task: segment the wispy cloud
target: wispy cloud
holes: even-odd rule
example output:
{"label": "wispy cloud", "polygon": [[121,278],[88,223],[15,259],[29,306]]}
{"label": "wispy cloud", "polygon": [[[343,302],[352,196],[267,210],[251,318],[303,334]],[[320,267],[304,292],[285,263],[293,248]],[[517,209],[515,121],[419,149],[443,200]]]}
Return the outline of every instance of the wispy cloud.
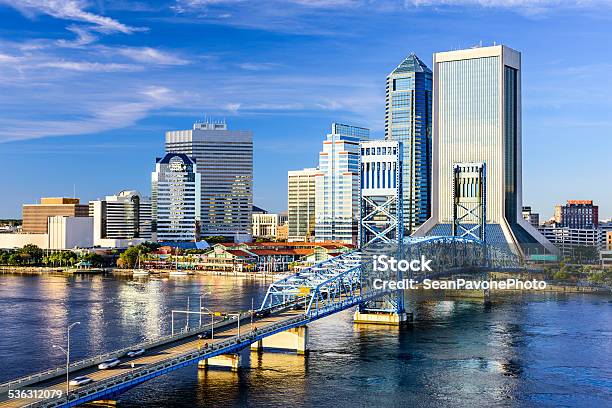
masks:
{"label": "wispy cloud", "polygon": [[45,14],[60,19],[91,24],[97,31],[109,33],[112,32],[119,32],[127,34],[144,29],[129,26],[109,17],[100,15],[87,11],[87,2],[80,0],[0,0],[0,4],[4,4],[13,7],[18,10],[23,14],[31,18],[41,14]]}
{"label": "wispy cloud", "polygon": [[282,65],[278,63],[269,63],[271,62],[263,63],[259,63],[245,62],[247,63],[242,63],[238,65],[241,69],[249,71],[265,71],[273,69],[280,66]]}
{"label": "wispy cloud", "polygon": [[112,98],[99,101],[81,101],[82,107],[79,115],[73,115],[71,119],[62,120],[58,119],[46,120],[42,119],[36,120],[5,120],[0,123],[0,143],[16,140],[22,140],[53,136],[61,136],[96,133],[129,126],[144,118],[154,111],[177,102],[175,93],[166,87],[156,86],[150,86],[139,91],[126,94],[116,95]]}
{"label": "wispy cloud", "polygon": [[143,70],[142,68],[136,65],[113,63],[102,63],[78,61],[65,61],[49,61],[38,64],[38,67],[43,68],[47,67],[82,72],[122,72]]}
{"label": "wispy cloud", "polygon": [[190,64],[188,60],[180,57],[172,53],[166,52],[150,47],[121,47],[123,48],[111,49],[110,50],[135,61],[147,64],[170,65],[183,65]]}

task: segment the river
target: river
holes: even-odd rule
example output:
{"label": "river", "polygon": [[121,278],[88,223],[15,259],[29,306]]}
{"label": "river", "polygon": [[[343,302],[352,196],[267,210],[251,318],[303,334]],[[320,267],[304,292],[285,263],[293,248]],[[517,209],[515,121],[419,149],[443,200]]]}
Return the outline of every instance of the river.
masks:
{"label": "river", "polygon": [[[474,300],[411,301],[416,317],[414,323],[403,329],[352,324],[352,311],[346,311],[310,324],[310,354],[303,356],[287,353],[252,354],[251,368],[237,373],[186,368],[147,382],[122,395],[118,404],[123,407],[266,406],[324,406],[515,407],[546,406],[595,407],[612,406],[612,298],[608,296],[585,294],[531,293],[495,299],[490,308]],[[102,276],[82,277],[1,275],[0,280],[0,382],[62,364],[65,358],[60,350],[51,346],[65,344],[65,329],[68,322],[81,321],[71,334],[72,357],[77,359],[157,337],[170,332],[170,309],[186,309],[189,296],[191,310],[197,310],[200,293],[212,292],[203,297],[203,305],[210,309],[228,311],[245,310],[262,301],[268,283],[251,279],[215,276],[139,281]],[[198,316],[192,316],[191,325],[198,324]],[[177,319],[177,325],[184,325],[186,321]]]}

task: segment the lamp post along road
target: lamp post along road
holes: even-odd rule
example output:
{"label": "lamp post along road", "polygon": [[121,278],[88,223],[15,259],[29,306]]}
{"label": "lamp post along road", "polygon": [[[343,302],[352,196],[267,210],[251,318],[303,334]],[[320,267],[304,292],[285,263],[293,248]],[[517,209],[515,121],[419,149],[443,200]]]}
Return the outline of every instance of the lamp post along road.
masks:
{"label": "lamp post along road", "polygon": [[[204,296],[211,295],[211,292],[207,292],[200,295],[199,302],[199,309],[201,312],[202,308],[202,299]],[[199,321],[199,325],[201,328],[202,324],[202,316],[200,313]]]}
{"label": "lamp post along road", "polygon": [[68,326],[67,331],[67,348],[65,349],[58,345],[54,345],[53,348],[59,348],[66,356],[66,400],[68,401],[70,389],[69,379],[70,349],[70,332],[73,327],[80,324],[80,322],[75,322]]}

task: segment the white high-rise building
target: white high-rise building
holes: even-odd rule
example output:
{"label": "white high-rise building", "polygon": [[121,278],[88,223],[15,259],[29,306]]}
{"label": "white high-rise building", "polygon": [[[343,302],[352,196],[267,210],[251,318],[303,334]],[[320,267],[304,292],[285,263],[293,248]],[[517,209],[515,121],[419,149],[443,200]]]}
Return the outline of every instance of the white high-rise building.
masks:
{"label": "white high-rise building", "polygon": [[200,227],[200,204],[201,200],[200,193],[201,184],[200,175],[197,171],[196,161],[184,154],[176,153],[168,153],[162,158],[158,158],[156,162],[156,169],[152,174],[152,210],[153,226],[159,242],[176,242],[195,241],[199,239]]}
{"label": "white high-rise building", "polygon": [[[434,117],[433,134],[432,215],[418,230],[416,235],[470,235],[477,230],[477,213],[487,220],[483,233],[489,243],[507,243],[516,248],[533,245],[555,252],[555,247],[522,217],[521,98],[521,53],[502,45],[438,53],[434,54],[433,111]],[[462,227],[457,226],[462,220],[468,223]],[[474,206],[484,204],[477,212]],[[464,199],[466,204],[455,205]],[[457,215],[462,210],[465,214]]]}
{"label": "white high-rise building", "polygon": [[346,243],[357,244],[359,223],[360,193],[359,167],[360,153],[360,142],[369,138],[369,129],[341,124],[333,123],[331,132],[323,143],[323,148],[319,156],[319,170],[316,179],[315,241],[338,241]]}
{"label": "white high-rise building", "polygon": [[222,236],[237,240],[250,240],[252,230],[253,180],[253,137],[251,131],[228,130],[226,122],[217,123],[206,122],[194,124],[192,130],[166,131],[166,152],[186,154],[197,162],[197,171],[201,176],[201,236]]}
{"label": "white high-rise building", "polygon": [[124,247],[141,242],[152,240],[152,227],[151,204],[150,200],[142,196],[139,192],[132,190],[124,190],[115,195],[106,196],[104,200],[89,201],[89,215],[94,219],[94,245],[105,247]]}
{"label": "white high-rise building", "polygon": [[305,241],[310,241],[314,239],[316,191],[315,178],[318,173],[318,169],[314,168],[308,168],[301,170],[288,171],[288,242]]}

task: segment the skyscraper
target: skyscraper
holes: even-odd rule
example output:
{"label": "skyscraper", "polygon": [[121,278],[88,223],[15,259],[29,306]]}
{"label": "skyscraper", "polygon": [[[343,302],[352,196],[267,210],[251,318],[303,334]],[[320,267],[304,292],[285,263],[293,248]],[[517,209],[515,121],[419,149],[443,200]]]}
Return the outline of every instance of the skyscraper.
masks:
{"label": "skyscraper", "polygon": [[201,177],[201,231],[203,236],[224,236],[231,239],[250,240],[252,230],[253,180],[253,140],[251,131],[242,131],[228,130],[226,123],[194,123],[192,130],[166,131],[166,152],[183,153],[193,158],[197,163],[197,170]]}
{"label": "skyscraper", "polygon": [[315,168],[307,168],[302,170],[298,170],[288,171],[288,241],[309,241],[314,238],[316,190],[315,180],[319,170]]}
{"label": "skyscraper", "polygon": [[[433,143],[432,216],[417,230],[417,235],[475,235],[481,214],[487,226],[476,236],[485,238],[489,242],[509,243],[515,248],[533,245],[543,247],[552,252],[556,252],[554,246],[522,218],[521,97],[521,53],[502,45],[438,53],[434,54]],[[482,205],[482,211],[476,211],[477,205]]]}
{"label": "skyscraper", "polygon": [[316,241],[337,241],[356,244],[358,239],[360,187],[359,172],[360,142],[369,138],[369,129],[341,124],[333,123],[331,132],[323,143],[323,149],[319,156],[319,171],[315,178],[316,188],[315,233]]}
{"label": "skyscraper", "polygon": [[431,133],[432,111],[432,72],[415,54],[411,54],[387,76],[386,87],[385,139],[401,142],[403,147],[402,185],[404,224],[404,235],[410,235],[430,217],[431,174]]}
{"label": "skyscraper", "polygon": [[201,182],[195,161],[186,155],[177,153],[168,153],[162,158],[157,158],[155,170],[152,174],[152,208],[153,227],[156,232],[157,240],[161,242],[179,242],[194,241],[198,240],[200,231],[200,194]]}

